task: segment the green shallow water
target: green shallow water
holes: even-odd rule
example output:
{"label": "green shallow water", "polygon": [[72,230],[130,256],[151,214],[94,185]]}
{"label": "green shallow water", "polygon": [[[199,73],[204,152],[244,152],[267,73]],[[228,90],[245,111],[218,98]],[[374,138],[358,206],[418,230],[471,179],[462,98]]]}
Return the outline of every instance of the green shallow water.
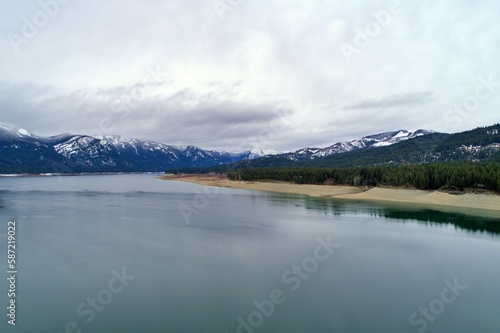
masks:
{"label": "green shallow water", "polygon": [[[486,217],[433,211],[425,207],[340,201],[244,190],[206,188],[193,184],[158,180],[150,175],[23,178],[0,178],[0,271],[3,314],[0,323],[1,332],[208,332],[409,332],[498,332],[500,328],[500,217]],[[17,319],[15,328],[7,324],[6,244],[7,222],[10,218],[17,220]]]}

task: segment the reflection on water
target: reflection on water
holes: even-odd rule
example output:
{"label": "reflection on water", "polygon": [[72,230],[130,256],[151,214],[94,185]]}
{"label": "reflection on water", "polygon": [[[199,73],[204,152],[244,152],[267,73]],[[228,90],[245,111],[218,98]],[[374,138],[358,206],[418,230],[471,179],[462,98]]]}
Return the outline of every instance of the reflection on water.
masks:
{"label": "reflection on water", "polygon": [[[193,198],[203,189],[195,184],[161,181],[146,175],[124,175],[120,176],[0,179],[0,244],[6,244],[6,220],[18,219],[19,317],[15,330],[0,320],[0,332],[64,332],[67,324],[74,321],[82,332],[293,332],[323,333],[328,332],[416,332],[423,327],[409,321],[410,316],[440,297],[446,281],[457,281],[468,288],[434,320],[427,322],[426,332],[497,332],[500,325],[500,290],[497,286],[500,275],[499,219],[434,211],[413,205],[384,205],[230,189],[224,189],[197,208],[188,225],[179,210],[180,205],[193,206]],[[120,293],[110,293],[110,282],[123,269],[133,278]],[[317,251],[318,239],[339,244],[332,252]],[[87,299],[98,298],[106,304],[92,315]],[[270,315],[268,301],[275,290],[283,292]],[[241,326],[241,320],[260,320],[254,311],[261,311],[262,322],[254,327]],[[6,283],[0,283],[0,295],[7,295]],[[0,281],[6,281],[6,269],[0,269]],[[257,308],[264,303],[269,311]]]}
{"label": "reflection on water", "polygon": [[[453,226],[465,230],[475,232],[482,232],[495,235],[500,235],[500,213],[494,212],[490,212],[491,216],[499,215],[496,217],[490,217],[473,215],[478,211],[473,209],[460,209],[468,213],[446,212],[430,209],[426,207],[415,204],[406,205],[402,204],[380,203],[370,203],[357,201],[339,200],[320,198],[312,198],[307,196],[287,195],[276,194],[274,193],[269,195],[271,200],[279,201],[283,200],[288,201],[293,201],[295,206],[334,215],[367,214],[371,216],[398,220],[402,222],[406,220],[425,222],[424,223],[430,226],[443,224]],[[484,215],[486,212],[478,212]]]}

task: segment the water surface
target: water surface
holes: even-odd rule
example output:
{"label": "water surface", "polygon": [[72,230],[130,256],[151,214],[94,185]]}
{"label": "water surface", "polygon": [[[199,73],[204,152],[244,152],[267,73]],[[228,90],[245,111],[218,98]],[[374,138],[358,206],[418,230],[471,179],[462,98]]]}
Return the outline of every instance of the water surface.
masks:
{"label": "water surface", "polygon": [[[15,328],[7,324],[6,309],[0,322],[0,332],[65,332],[65,327],[73,321],[82,332],[363,332],[498,332],[500,328],[500,219],[460,215],[402,206],[394,207],[370,203],[355,203],[284,194],[228,189],[205,188],[194,184],[159,180],[151,175],[99,176],[24,178],[0,178],[0,234],[1,280],[6,281],[6,242],[7,220],[17,220],[18,293],[17,324]],[[0,283],[3,309],[7,306],[7,284]],[[126,276],[124,284],[120,282],[116,275]],[[459,285],[453,294],[449,284]]]}

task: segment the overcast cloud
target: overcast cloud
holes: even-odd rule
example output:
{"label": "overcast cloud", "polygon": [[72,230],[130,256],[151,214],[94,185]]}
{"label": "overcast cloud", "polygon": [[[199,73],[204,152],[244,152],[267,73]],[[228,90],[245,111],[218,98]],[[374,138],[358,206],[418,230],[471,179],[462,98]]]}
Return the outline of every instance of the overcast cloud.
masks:
{"label": "overcast cloud", "polygon": [[469,1],[455,0],[387,1],[362,0],[353,2],[328,0],[292,1],[236,0],[129,0],[125,1],[65,0],[20,0],[0,3],[0,120],[42,135],[53,135],[66,132],[99,135],[122,135],[180,145],[194,144],[203,148],[234,151],[254,147],[284,151],[309,146],[326,146],[338,141],[391,130],[420,128],[453,132],[500,122],[500,2],[496,0]]}

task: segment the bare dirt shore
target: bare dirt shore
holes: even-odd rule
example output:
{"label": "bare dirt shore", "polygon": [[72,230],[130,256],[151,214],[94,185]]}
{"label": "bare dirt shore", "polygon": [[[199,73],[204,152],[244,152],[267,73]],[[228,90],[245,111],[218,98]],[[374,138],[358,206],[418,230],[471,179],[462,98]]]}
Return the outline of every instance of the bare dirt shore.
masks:
{"label": "bare dirt shore", "polygon": [[200,175],[174,175],[166,174],[158,178],[165,180],[172,180],[190,182],[206,186],[213,186],[242,189],[264,191],[299,194],[307,195],[315,197],[329,197],[337,199],[372,201],[380,201],[398,203],[405,203],[418,204],[448,211],[455,211],[454,207],[460,210],[463,209],[486,210],[490,211],[489,216],[500,218],[500,195],[492,194],[474,194],[468,193],[459,195],[446,193],[438,191],[427,191],[408,189],[376,188],[367,188],[347,186],[317,185],[305,185],[280,182],[262,182],[232,181],[223,177]]}

